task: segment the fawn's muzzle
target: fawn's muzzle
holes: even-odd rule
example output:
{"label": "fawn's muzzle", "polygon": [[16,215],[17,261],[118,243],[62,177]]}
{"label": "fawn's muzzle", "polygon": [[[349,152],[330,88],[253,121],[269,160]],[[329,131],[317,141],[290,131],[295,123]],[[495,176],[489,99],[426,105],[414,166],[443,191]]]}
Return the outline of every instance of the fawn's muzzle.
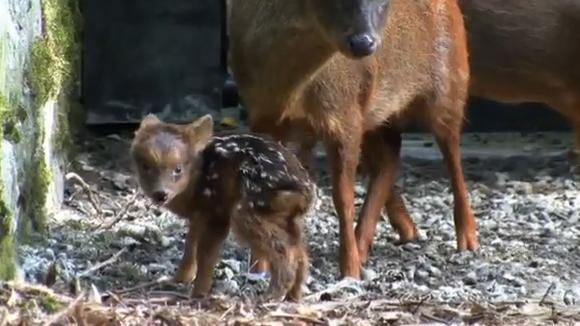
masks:
{"label": "fawn's muzzle", "polygon": [[165,191],[157,191],[152,194],[152,199],[158,204],[162,204],[166,202],[168,198],[169,194]]}

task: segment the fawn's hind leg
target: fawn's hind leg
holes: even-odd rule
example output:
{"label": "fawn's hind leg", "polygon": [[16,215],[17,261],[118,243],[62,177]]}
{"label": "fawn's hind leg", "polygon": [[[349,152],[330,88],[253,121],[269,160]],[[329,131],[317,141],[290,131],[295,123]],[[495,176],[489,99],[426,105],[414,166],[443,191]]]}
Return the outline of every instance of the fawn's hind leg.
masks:
{"label": "fawn's hind leg", "polygon": [[[271,279],[265,298],[272,301],[280,301],[284,299],[292,288],[298,286],[298,290],[291,291],[290,297],[300,297],[301,285],[304,279],[307,266],[307,256],[303,246],[301,236],[302,230],[301,225],[297,222],[302,216],[297,212],[304,204],[307,199],[300,194],[285,191],[281,191],[269,201],[270,205],[268,212],[258,212],[244,204],[236,213],[234,219],[234,231],[238,237],[248,244],[253,252],[257,253],[262,257],[266,257],[270,265]],[[297,281],[301,284],[296,285]]]}
{"label": "fawn's hind leg", "polygon": [[308,274],[308,270],[309,262],[307,251],[305,247],[304,243],[301,242],[292,247],[292,258],[295,262],[294,266],[296,267],[296,270],[293,283],[289,291],[287,292],[285,300],[290,301],[297,302],[301,300],[302,294],[302,285],[306,280]]}

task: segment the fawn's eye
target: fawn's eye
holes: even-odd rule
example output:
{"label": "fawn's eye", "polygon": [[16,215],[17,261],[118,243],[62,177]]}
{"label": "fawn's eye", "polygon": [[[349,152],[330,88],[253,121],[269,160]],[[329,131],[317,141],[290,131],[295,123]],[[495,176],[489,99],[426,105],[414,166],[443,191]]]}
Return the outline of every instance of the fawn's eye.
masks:
{"label": "fawn's eye", "polygon": [[179,166],[175,168],[173,172],[174,175],[177,176],[181,175],[182,171],[182,167],[180,166]]}

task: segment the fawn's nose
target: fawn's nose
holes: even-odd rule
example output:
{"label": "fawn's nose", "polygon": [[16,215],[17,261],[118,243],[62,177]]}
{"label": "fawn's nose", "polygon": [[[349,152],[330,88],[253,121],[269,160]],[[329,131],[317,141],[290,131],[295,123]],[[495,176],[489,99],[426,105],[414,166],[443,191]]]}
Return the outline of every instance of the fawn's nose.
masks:
{"label": "fawn's nose", "polygon": [[168,193],[165,191],[157,191],[152,194],[152,198],[155,202],[160,203],[164,203],[167,201],[168,197]]}
{"label": "fawn's nose", "polygon": [[377,48],[377,43],[376,39],[372,36],[368,34],[364,33],[365,34],[357,34],[349,36],[348,41],[351,52],[353,56],[358,57],[362,57],[367,56],[373,53]]}

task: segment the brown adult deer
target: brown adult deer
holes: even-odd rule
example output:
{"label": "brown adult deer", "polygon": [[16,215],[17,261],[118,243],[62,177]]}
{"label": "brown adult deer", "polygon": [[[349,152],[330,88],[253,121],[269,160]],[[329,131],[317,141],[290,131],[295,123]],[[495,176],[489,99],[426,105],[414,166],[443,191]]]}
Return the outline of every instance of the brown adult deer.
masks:
{"label": "brown adult deer", "polygon": [[470,94],[508,103],[533,102],[541,102],[553,108],[569,119],[576,132],[576,148],[580,147],[580,68],[575,62],[580,58],[580,2],[567,0],[553,0],[549,1],[537,0],[489,0],[485,1],[471,0],[458,0],[459,4],[465,19],[470,57],[471,79]]}
{"label": "brown adult deer", "polygon": [[[471,70],[469,94],[507,103],[538,102],[548,105],[569,119],[575,131],[575,150],[577,156],[580,149],[580,67],[573,64],[580,56],[580,44],[577,39],[580,34],[580,3],[576,1],[557,0],[553,1],[525,0],[490,0],[486,1],[470,0],[459,0],[458,2],[464,16],[467,33],[470,69]],[[401,202],[401,210],[405,212],[405,205]]]}
{"label": "brown adult deer", "polygon": [[[403,240],[416,238],[416,230],[397,194],[391,191],[398,170],[402,128],[408,120],[422,123],[435,135],[450,173],[454,197],[454,214],[458,250],[474,250],[478,248],[475,220],[470,205],[462,171],[459,142],[469,79],[469,71],[463,19],[455,0],[292,0],[244,0],[231,2],[229,27],[230,43],[230,65],[242,99],[249,112],[250,127],[253,131],[271,134],[279,140],[292,140],[292,133],[308,133],[325,143],[331,168],[334,202],[340,224],[340,243],[339,258],[341,275],[360,278],[361,259],[365,261],[378,219],[385,201],[391,221]],[[354,181],[361,151],[365,157],[366,167],[370,176],[369,189],[355,232],[353,228],[354,212]]]}

